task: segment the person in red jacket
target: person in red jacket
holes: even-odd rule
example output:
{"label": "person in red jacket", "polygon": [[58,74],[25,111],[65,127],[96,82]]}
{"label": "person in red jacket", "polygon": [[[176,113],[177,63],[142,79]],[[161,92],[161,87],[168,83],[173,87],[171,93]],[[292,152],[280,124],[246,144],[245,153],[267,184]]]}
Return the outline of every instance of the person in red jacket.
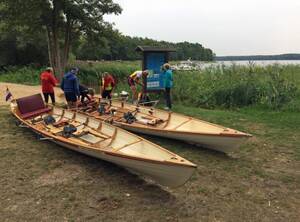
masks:
{"label": "person in red jacket", "polygon": [[47,67],[45,71],[41,73],[40,78],[41,80],[42,90],[46,104],[48,104],[49,99],[49,95],[51,98],[52,104],[55,104],[55,99],[54,88],[52,87],[56,86],[57,82],[57,81],[53,74],[53,70],[51,67]]}
{"label": "person in red jacket", "polygon": [[102,98],[107,99],[111,99],[111,95],[113,90],[114,89],[116,84],[114,79],[111,74],[110,74],[106,72],[104,74],[103,72],[103,77],[101,82],[100,93],[102,97]]}

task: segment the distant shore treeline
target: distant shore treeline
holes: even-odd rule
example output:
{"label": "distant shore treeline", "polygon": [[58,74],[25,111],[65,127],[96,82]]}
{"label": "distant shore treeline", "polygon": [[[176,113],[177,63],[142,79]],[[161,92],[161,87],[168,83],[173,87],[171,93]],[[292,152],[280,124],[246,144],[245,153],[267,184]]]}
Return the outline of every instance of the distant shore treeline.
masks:
{"label": "distant shore treeline", "polygon": [[220,61],[242,61],[261,60],[300,60],[300,54],[281,54],[279,55],[260,55],[242,56],[217,56],[216,55],[215,60]]}

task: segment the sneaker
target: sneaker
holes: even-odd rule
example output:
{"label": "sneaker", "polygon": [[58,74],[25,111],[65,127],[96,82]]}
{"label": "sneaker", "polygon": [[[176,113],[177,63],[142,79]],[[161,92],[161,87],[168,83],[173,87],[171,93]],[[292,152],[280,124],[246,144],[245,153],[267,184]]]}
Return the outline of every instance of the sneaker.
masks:
{"label": "sneaker", "polygon": [[164,107],[164,110],[169,111],[171,109],[168,107]]}

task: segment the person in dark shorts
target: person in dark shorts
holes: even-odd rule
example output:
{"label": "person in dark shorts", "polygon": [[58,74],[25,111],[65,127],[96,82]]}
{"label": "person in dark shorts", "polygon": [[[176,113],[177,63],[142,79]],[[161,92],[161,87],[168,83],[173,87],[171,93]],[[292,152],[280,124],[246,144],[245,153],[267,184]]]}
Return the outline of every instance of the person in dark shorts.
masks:
{"label": "person in dark shorts", "polygon": [[101,83],[101,97],[105,99],[111,99],[111,95],[114,88],[116,84],[115,85],[115,81],[112,75],[106,72],[103,75],[103,77]]}
{"label": "person in dark shorts", "polygon": [[57,82],[57,81],[54,75],[53,74],[53,69],[50,67],[49,67],[43,72],[42,72],[40,76],[42,88],[42,93],[43,93],[46,104],[48,104],[49,98],[50,96],[53,105],[55,104],[55,100],[54,87],[56,86]]}
{"label": "person in dark shorts", "polygon": [[64,92],[65,97],[69,108],[73,108],[77,106],[77,101],[80,95],[79,88],[79,84],[78,79],[76,75],[78,73],[79,69],[77,68],[72,68],[69,72],[65,73],[61,83],[61,88]]}

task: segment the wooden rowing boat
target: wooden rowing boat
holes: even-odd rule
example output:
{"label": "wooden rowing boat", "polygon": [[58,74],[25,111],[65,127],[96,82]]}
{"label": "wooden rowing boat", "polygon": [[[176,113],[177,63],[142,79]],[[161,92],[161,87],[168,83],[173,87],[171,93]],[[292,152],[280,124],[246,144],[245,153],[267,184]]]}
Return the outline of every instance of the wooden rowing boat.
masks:
{"label": "wooden rowing boat", "polygon": [[[105,106],[106,112],[100,114],[98,109],[99,103],[98,101],[97,105],[78,107],[79,111],[87,113],[95,118],[111,122],[113,124],[122,128],[133,132],[181,140],[203,147],[226,153],[229,153],[236,150],[242,142],[248,139],[252,135],[237,130],[210,123],[205,121],[180,114],[142,106],[138,106],[123,102],[121,101],[113,100],[107,102]],[[134,121],[129,121],[125,118],[129,111],[134,117]],[[104,102],[100,100],[100,104],[105,104]]]}
{"label": "wooden rowing boat", "polygon": [[[172,187],[177,187],[183,185],[191,176],[196,169],[196,165],[185,159],[165,149],[142,138],[117,127],[88,116],[59,108],[50,109],[41,105],[37,108],[27,109],[25,105],[29,106],[35,103],[31,100],[42,100],[40,94],[22,98],[11,103],[11,112],[18,120],[22,126],[27,127],[32,130],[43,138],[51,141],[57,144],[75,151],[107,161],[114,163],[136,173],[150,177],[162,185]],[[76,127],[76,131],[66,136],[65,131],[65,127],[71,124]],[[44,120],[49,118],[53,120],[52,124]]]}

